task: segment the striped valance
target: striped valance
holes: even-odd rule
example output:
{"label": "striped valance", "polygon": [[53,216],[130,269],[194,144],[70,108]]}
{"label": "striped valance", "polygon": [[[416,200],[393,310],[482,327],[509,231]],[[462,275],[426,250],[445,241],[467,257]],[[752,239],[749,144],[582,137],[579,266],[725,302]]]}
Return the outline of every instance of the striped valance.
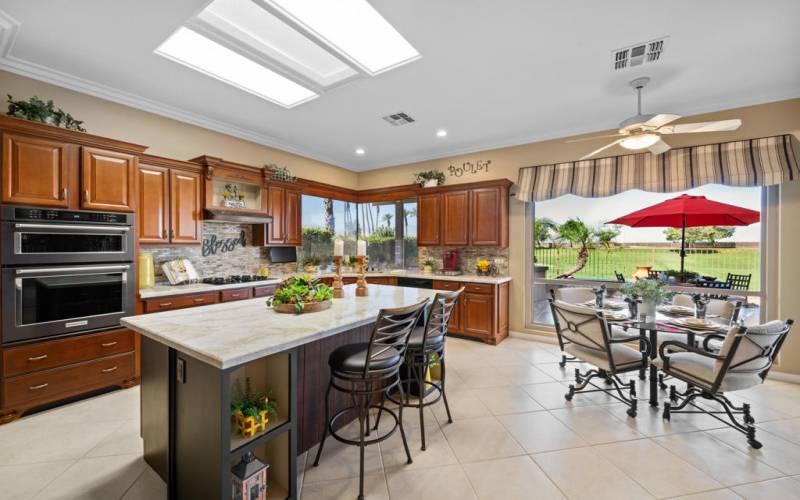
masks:
{"label": "striped valance", "polygon": [[733,186],[766,186],[797,179],[800,175],[800,144],[792,134],[779,136],[708,145],[672,149],[660,155],[654,155],[648,152],[611,157],[521,168],[519,172],[517,198],[524,201],[540,201],[555,198],[565,194],[573,194],[585,197],[605,197],[633,189],[655,192],[676,192],[711,183]]}

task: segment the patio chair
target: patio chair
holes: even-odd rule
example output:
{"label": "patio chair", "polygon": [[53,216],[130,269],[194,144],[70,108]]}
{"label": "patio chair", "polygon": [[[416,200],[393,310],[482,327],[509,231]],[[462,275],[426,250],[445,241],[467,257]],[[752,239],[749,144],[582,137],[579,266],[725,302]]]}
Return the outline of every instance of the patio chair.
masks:
{"label": "patio chair", "polygon": [[672,305],[677,306],[692,308],[692,310],[695,306],[694,301],[691,295],[686,294],[682,293],[676,293],[672,299]]}
{"label": "patio chair", "polygon": [[[751,409],[748,402],[736,407],[724,394],[757,386],[765,380],[794,322],[790,319],[785,321],[778,320],[754,327],[733,326],[725,336],[715,335],[724,339],[720,353],[713,353],[679,342],[664,342],[659,348],[659,359],[654,362],[667,374],[688,384],[685,392],[678,392],[673,384],[670,388],[669,401],[664,404],[663,418],[669,421],[674,413],[704,413],[714,417],[745,435],[750,446],[758,450],[762,445],[756,438],[755,420],[751,414]],[[698,397],[718,403],[723,409],[713,411],[693,403]],[[717,415],[727,416],[727,421]],[[690,405],[693,409],[683,409]],[[739,420],[736,415],[743,415]]]}
{"label": "patio chair", "polygon": [[648,270],[648,278],[646,279],[659,279],[660,275],[665,271],[658,270],[654,270],[650,269],[652,270]]}
{"label": "patio chair", "polygon": [[[633,379],[625,383],[617,377],[621,373],[640,370],[647,362],[643,353],[624,344],[638,342],[640,347],[646,350],[645,355],[651,351],[649,341],[638,336],[611,336],[609,326],[602,313],[586,307],[555,300],[550,300],[555,329],[560,342],[564,342],[566,351],[577,359],[593,365],[598,368],[581,372],[579,368],[575,368],[575,383],[569,385],[569,390],[565,397],[566,401],[571,401],[576,393],[602,392],[629,406],[627,413],[630,417],[637,417],[636,383]],[[608,387],[603,388],[590,383],[593,378],[601,378]],[[627,396],[623,391],[623,387],[627,387]],[[594,388],[587,389],[588,385]]]}
{"label": "patio chair", "polygon": [[617,281],[621,283],[625,283],[626,281],[625,276],[621,273],[620,273],[615,270],[614,273]]}
{"label": "patio chair", "polygon": [[731,301],[708,297],[710,299],[706,309],[706,315],[715,315],[722,319],[727,321],[731,324],[735,323],[738,319],[742,305],[742,301]]}
{"label": "patio chair", "polygon": [[752,274],[736,274],[728,273],[727,276],[726,282],[731,290],[748,290],[750,285]]}
{"label": "patio chair", "polygon": [[[596,297],[594,290],[589,287],[565,287],[561,288],[550,289],[551,300],[561,301],[573,304],[582,304],[590,301],[594,301]],[[561,360],[558,366],[564,368],[568,362],[578,362],[574,357],[565,354],[565,345],[570,342],[564,342],[562,338],[558,337],[560,347],[562,354]]]}
{"label": "patio chair", "polygon": [[698,281],[694,286],[700,288],[723,289],[731,289],[731,284],[727,282],[715,281]]}

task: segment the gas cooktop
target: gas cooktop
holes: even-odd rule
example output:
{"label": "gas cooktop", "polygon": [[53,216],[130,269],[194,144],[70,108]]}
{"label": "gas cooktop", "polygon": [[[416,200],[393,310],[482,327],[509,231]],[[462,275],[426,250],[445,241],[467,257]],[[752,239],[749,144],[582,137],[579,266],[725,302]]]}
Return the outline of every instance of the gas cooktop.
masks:
{"label": "gas cooktop", "polygon": [[232,275],[225,277],[210,277],[201,279],[203,284],[222,285],[251,282],[268,280],[270,278],[257,275]]}

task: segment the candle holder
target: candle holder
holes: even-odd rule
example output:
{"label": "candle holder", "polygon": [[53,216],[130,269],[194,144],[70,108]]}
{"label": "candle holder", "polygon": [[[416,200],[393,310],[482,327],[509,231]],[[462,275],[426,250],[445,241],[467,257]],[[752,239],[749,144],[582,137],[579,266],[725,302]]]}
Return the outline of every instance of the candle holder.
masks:
{"label": "candle holder", "polygon": [[343,284],[341,274],[342,256],[333,256],[333,261],[335,265],[335,274],[332,285],[334,298],[343,298]]}
{"label": "candle holder", "polygon": [[365,263],[366,257],[362,255],[357,257],[358,272],[356,292],[356,296],[368,296],[368,291],[367,284],[365,276]]}

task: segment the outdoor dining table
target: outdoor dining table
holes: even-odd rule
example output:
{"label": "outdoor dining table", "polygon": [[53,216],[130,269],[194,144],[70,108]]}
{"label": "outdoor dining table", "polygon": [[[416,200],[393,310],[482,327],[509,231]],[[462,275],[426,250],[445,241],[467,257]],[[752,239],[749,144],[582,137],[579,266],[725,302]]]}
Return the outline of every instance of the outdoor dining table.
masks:
{"label": "outdoor dining table", "polygon": [[[630,318],[626,319],[608,319],[608,324],[620,326],[627,330],[636,328],[640,333],[640,337],[648,339],[651,346],[650,351],[643,353],[643,366],[639,373],[640,380],[645,380],[645,365],[649,365],[649,404],[653,407],[658,407],[658,370],[653,362],[658,356],[658,333],[672,333],[685,334],[687,345],[694,345],[696,335],[713,334],[723,334],[727,332],[731,322],[718,317],[707,316],[708,320],[718,327],[714,330],[698,330],[671,324],[670,321],[687,316],[667,314],[658,310],[653,321],[643,321]],[[616,311],[594,308],[611,314],[620,312]],[[647,358],[649,353],[649,360]]]}

